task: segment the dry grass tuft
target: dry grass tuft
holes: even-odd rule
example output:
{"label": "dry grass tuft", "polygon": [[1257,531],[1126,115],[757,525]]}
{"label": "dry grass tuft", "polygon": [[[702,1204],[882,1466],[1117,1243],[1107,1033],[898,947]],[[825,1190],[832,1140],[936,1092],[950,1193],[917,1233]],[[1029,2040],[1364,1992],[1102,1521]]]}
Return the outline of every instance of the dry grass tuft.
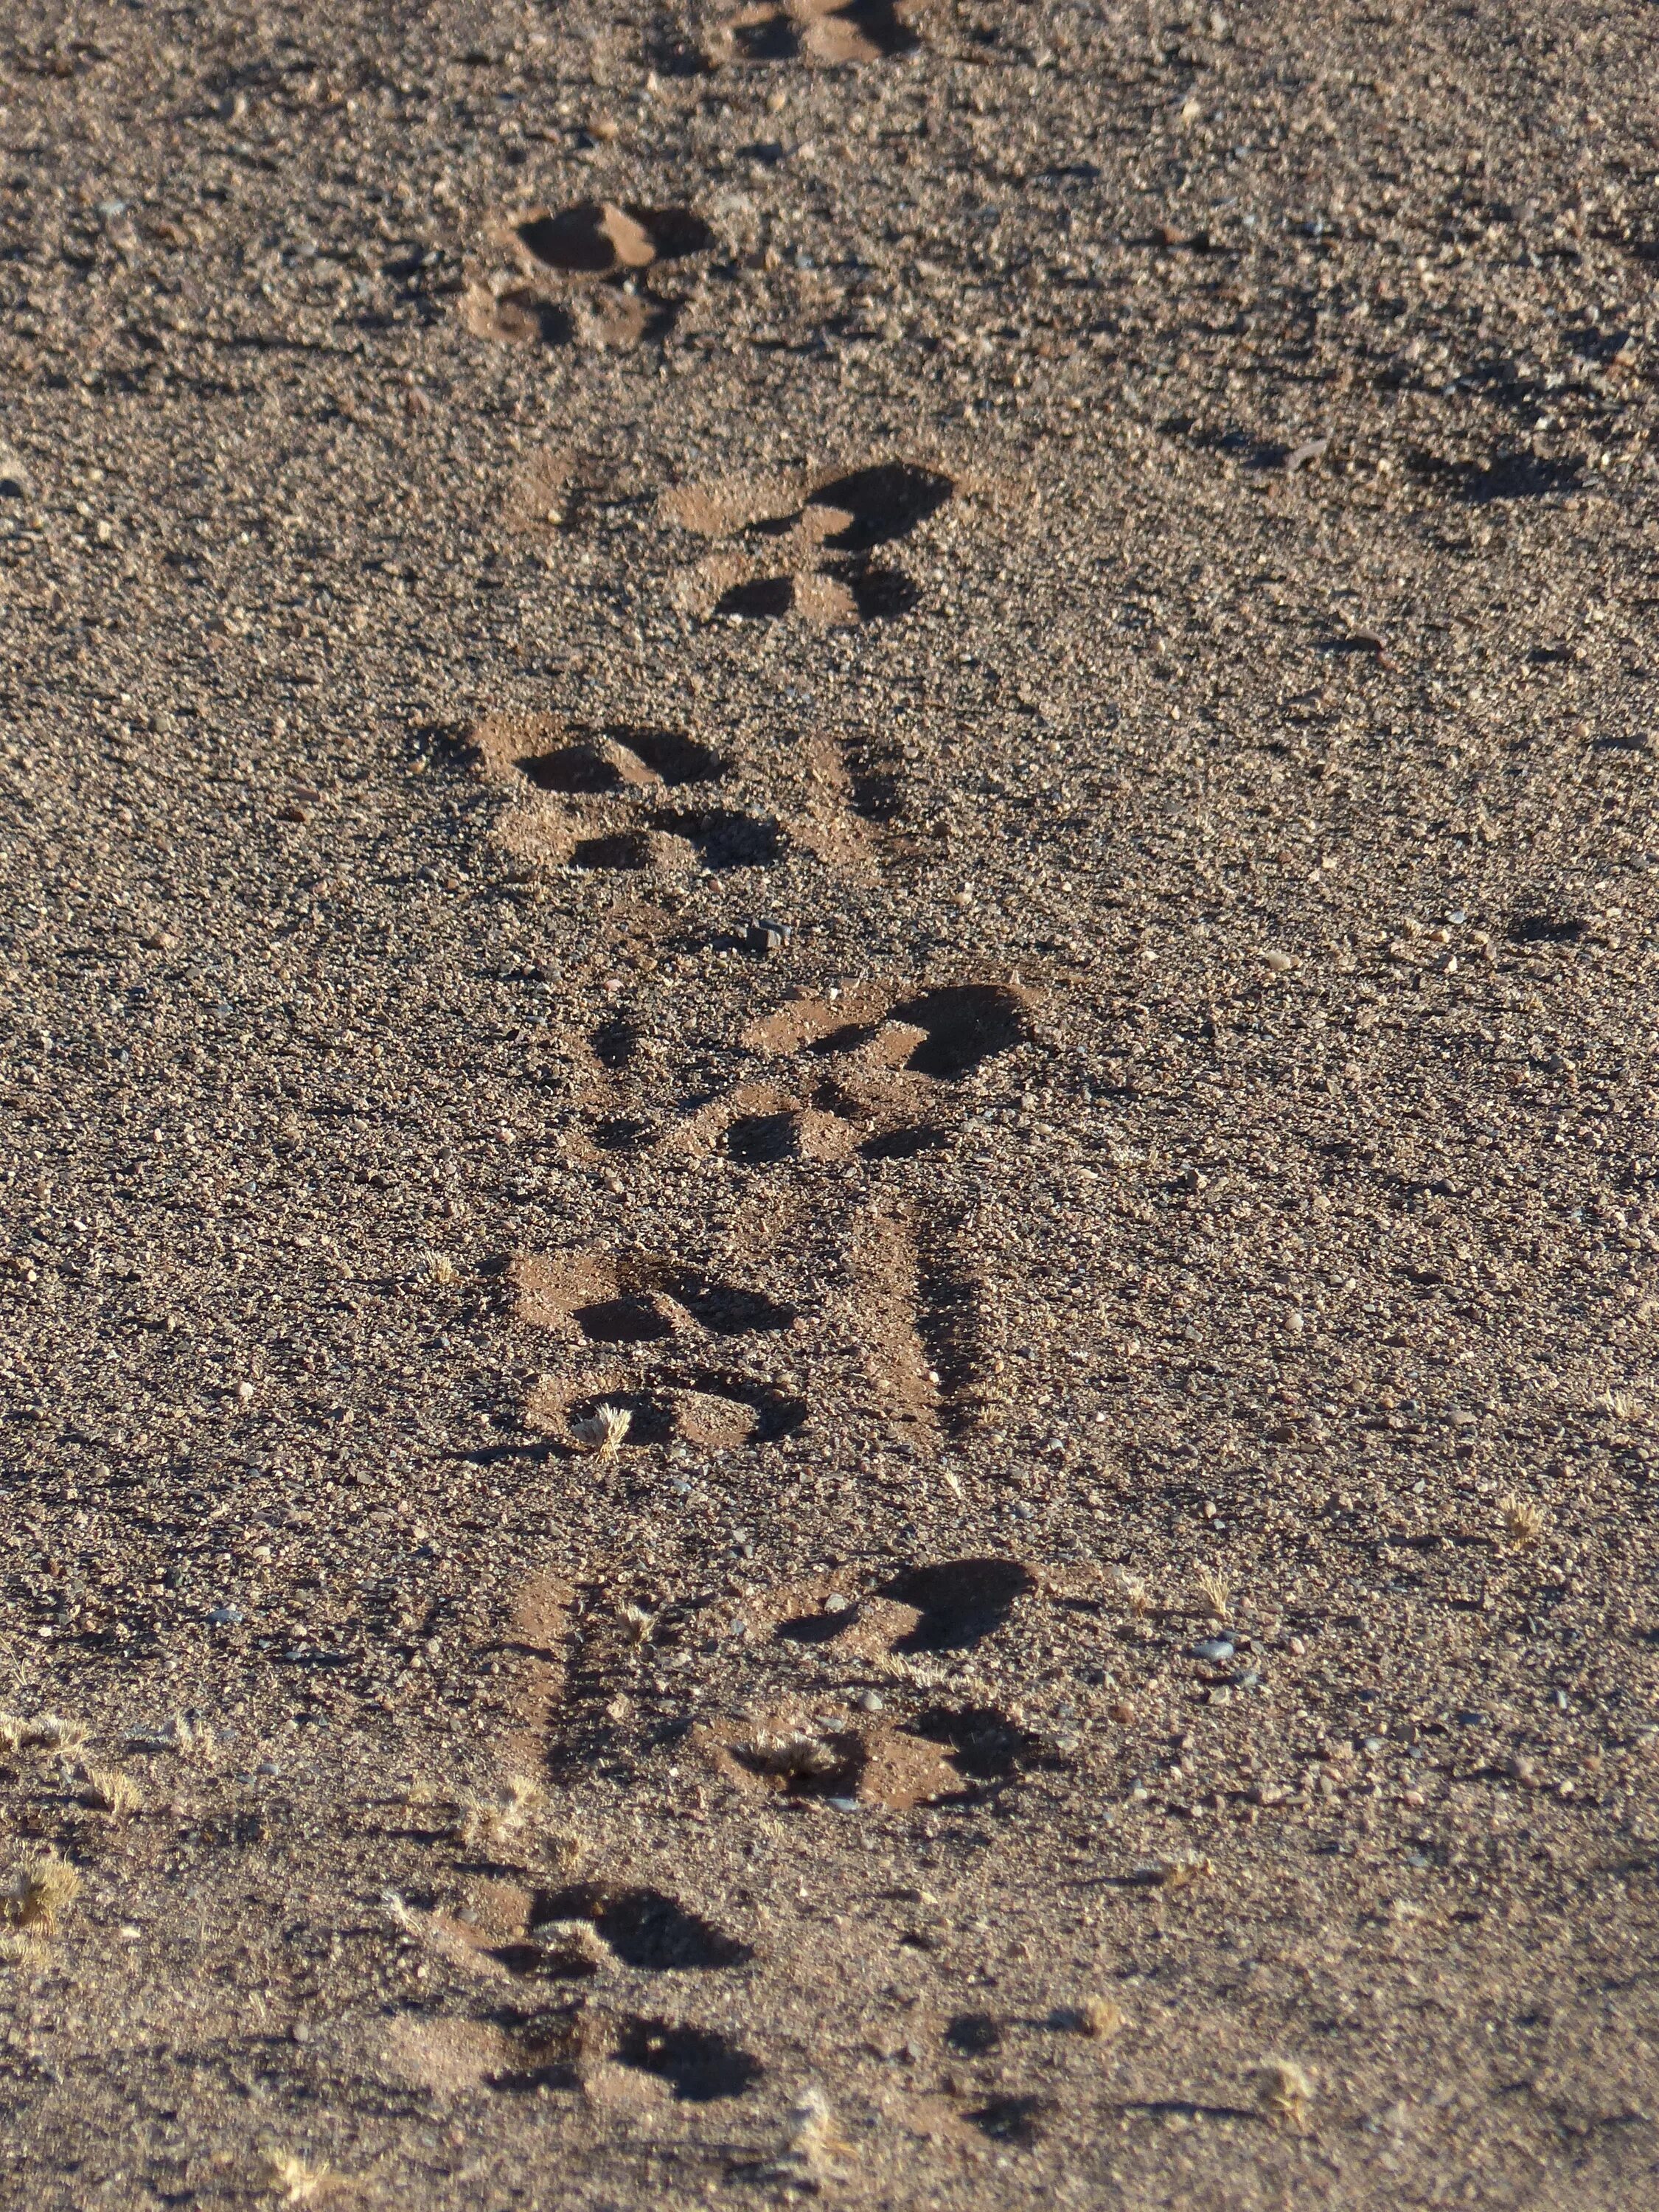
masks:
{"label": "dry grass tuft", "polygon": [[620,1608],[620,1618],[623,1624],[625,1640],[630,1646],[643,1647],[651,1642],[657,1623],[657,1615],[630,1602],[624,1602]]}
{"label": "dry grass tuft", "polygon": [[125,1817],[139,1809],[143,1800],[137,1781],[119,1769],[88,1766],[85,1769],[84,1802],[95,1809],[101,1810],[117,1818]]}
{"label": "dry grass tuft", "polygon": [[1215,1875],[1214,1863],[1206,1855],[1189,1852],[1161,1863],[1155,1876],[1156,1887],[1166,1893],[1178,1892],[1193,1887]]}
{"label": "dry grass tuft", "polygon": [[401,1931],[410,1938],[418,1938],[422,1931],[422,1917],[408,1904],[396,1889],[389,1887],[382,1889],[380,1899],[381,1907]]}
{"label": "dry grass tuft", "polygon": [[630,1427],[633,1416],[629,1410],[602,1403],[590,1417],[573,1417],[570,1422],[571,1433],[578,1444],[592,1456],[604,1462],[616,1458]]}
{"label": "dry grass tuft", "polygon": [[1615,1420],[1626,1423],[1638,1421],[1644,1416],[1645,1407],[1637,1395],[1628,1389],[1615,1388],[1603,1393],[1592,1401],[1594,1409],[1601,1412]]}
{"label": "dry grass tuft", "polygon": [[1232,1600],[1231,1586],[1218,1569],[1206,1565],[1197,1571],[1194,1577],[1194,1584],[1206,1606],[1211,1618],[1217,1622],[1224,1624],[1231,1619]]}
{"label": "dry grass tuft", "polygon": [[1088,2038],[1103,2041],[1116,2036],[1126,2024],[1126,2016],[1120,2006],[1109,1997],[1093,1996],[1082,1999],[1073,2011],[1077,2032]]}
{"label": "dry grass tuft", "polygon": [[832,1744],[804,1731],[783,1734],[759,1733],[737,1747],[744,1762],[758,1771],[790,1779],[823,1780],[837,1773],[844,1762]]}
{"label": "dry grass tuft", "polygon": [[758,2179],[790,2185],[808,2193],[817,2194],[821,2178],[832,2172],[835,2157],[849,2148],[837,2128],[833,2106],[824,2090],[816,2081],[805,2084],[790,2106],[787,2118],[785,2146],[780,2154],[752,2170]]}
{"label": "dry grass tuft", "polygon": [[273,2149],[264,2154],[262,2186],[285,2204],[298,2206],[315,2203],[345,2185],[326,2163],[313,2165],[292,2153]]}
{"label": "dry grass tuft", "polygon": [[545,1863],[568,1872],[579,1867],[587,1856],[587,1844],[581,1837],[568,1831],[543,1832],[538,1839],[538,1854]]}
{"label": "dry grass tuft", "polygon": [[1534,1502],[1510,1493],[1498,1501],[1498,1509],[1503,1516],[1505,1532],[1510,1540],[1518,1547],[1528,1548],[1536,1544],[1543,1534],[1547,1517],[1544,1508]]}
{"label": "dry grass tuft", "polygon": [[1316,2090],[1312,2077],[1297,2062],[1275,2058],[1266,2062],[1256,2071],[1255,2081],[1258,2105],[1267,2118],[1277,2125],[1298,2134],[1306,2134]]}
{"label": "dry grass tuft", "polygon": [[811,2161],[823,2156],[833,2145],[836,2135],[833,2108],[825,2091],[817,2082],[805,2085],[792,2105],[787,2119],[789,2147],[793,2153]]}
{"label": "dry grass tuft", "polygon": [[42,1715],[33,1723],[33,1739],[45,1747],[55,1748],[64,1753],[76,1753],[87,1744],[89,1731],[84,1723],[52,1716]]}
{"label": "dry grass tuft", "polygon": [[459,1279],[459,1271],[455,1262],[447,1254],[435,1250],[425,1250],[419,1255],[415,1270],[417,1278],[439,1285],[452,1285]]}
{"label": "dry grass tuft", "polygon": [[88,1730],[84,1723],[44,1713],[36,1716],[22,1724],[21,1745],[45,1749],[54,1749],[66,1754],[72,1754],[79,1751],[88,1741]]}
{"label": "dry grass tuft", "polygon": [[540,1784],[525,1776],[514,1776],[496,1792],[486,1799],[469,1794],[459,1800],[461,1817],[458,1833],[462,1843],[471,1848],[510,1845],[520,1837],[529,1819],[545,1800]]}
{"label": "dry grass tuft", "polygon": [[18,1873],[4,1901],[5,1917],[11,1929],[46,1936],[56,1933],[82,1891],[82,1877],[75,1866],[52,1852],[25,1865]]}

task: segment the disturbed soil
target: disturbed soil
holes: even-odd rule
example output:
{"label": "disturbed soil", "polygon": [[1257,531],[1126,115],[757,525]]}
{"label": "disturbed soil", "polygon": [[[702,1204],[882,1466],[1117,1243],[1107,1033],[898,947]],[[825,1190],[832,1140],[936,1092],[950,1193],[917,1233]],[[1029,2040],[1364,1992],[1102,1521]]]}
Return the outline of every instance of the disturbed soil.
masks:
{"label": "disturbed soil", "polygon": [[739,2204],[1610,2208],[1650,2202],[1658,2166],[1659,1201],[1654,1143],[1659,526],[1659,29],[1641,5],[1102,7],[1050,0],[763,0],[739,5],[10,8],[0,43],[0,2155],[40,2209],[339,2202],[429,2209]]}

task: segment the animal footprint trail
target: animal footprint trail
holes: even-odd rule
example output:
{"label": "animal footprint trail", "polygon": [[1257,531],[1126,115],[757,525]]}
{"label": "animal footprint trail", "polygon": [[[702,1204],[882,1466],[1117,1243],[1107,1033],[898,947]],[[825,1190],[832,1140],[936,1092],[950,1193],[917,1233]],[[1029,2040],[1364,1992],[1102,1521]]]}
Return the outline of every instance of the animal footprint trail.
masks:
{"label": "animal footprint trail", "polygon": [[418,2087],[445,2092],[483,2088],[509,2094],[567,2091],[581,2092],[589,2106],[611,2106],[623,2112],[651,2107],[624,2085],[654,2076],[662,2094],[677,2101],[701,2104],[742,2095],[763,2077],[763,2063],[723,2032],[672,2018],[632,2014],[583,1995],[562,2004],[529,2012],[506,2008],[489,2021],[406,2017],[392,2023],[386,2053],[397,2075]]}
{"label": "animal footprint trail", "polygon": [[1025,996],[1010,985],[965,982],[912,990],[890,985],[860,985],[836,998],[802,997],[751,1024],[744,1041],[764,1056],[787,1063],[779,1077],[744,1085],[697,1112],[672,1140],[690,1152],[720,1145],[732,1158],[753,1167],[805,1159],[829,1163],[857,1152],[869,1158],[901,1158],[944,1147],[957,1109],[949,1089],[988,1060],[1023,1042],[1027,1034]]}
{"label": "animal footprint trail", "polygon": [[557,210],[534,204],[502,210],[485,228],[498,266],[471,281],[459,302],[462,321],[474,335],[501,343],[555,346],[577,344],[604,350],[623,350],[666,334],[677,319],[681,301],[654,287],[654,270],[708,250],[714,241],[710,228],[690,210],[588,201]]}
{"label": "animal footprint trail", "polygon": [[[1040,1739],[993,1704],[949,1702],[938,1694],[945,1674],[1000,1638],[1037,1586],[1024,1564],[1000,1557],[968,1557],[907,1565],[872,1583],[846,1569],[744,1595],[735,1604],[702,1614],[699,1626],[737,1656],[743,1702],[734,1715],[714,1716],[694,1727],[689,1741],[710,1768],[744,1798],[843,1798],[896,1810],[1001,1788],[1048,1757]],[[872,1674],[888,1686],[886,1718],[866,1721],[830,1711],[809,1681],[826,1667],[843,1674]]]}
{"label": "animal footprint trail", "polygon": [[798,60],[832,66],[872,61],[911,53],[921,43],[919,27],[931,0],[757,0],[715,24],[705,37],[705,52],[714,64],[739,58],[757,64]]}
{"label": "animal footprint trail", "polygon": [[957,480],[942,471],[895,459],[848,470],[745,483],[683,488],[665,497],[664,514],[680,527],[721,542],[729,549],[712,556],[678,578],[677,595],[686,610],[704,621],[721,617],[768,620],[790,615],[818,626],[842,625],[902,617],[920,604],[920,588],[901,568],[874,557],[879,549],[908,538],[957,494]]}
{"label": "animal footprint trail", "polygon": [[800,1427],[809,1409],[796,1389],[732,1358],[752,1339],[774,1339],[793,1332],[796,1309],[756,1291],[729,1284],[673,1261],[637,1251],[585,1251],[520,1260],[513,1271],[520,1320],[544,1334],[562,1356],[531,1393],[526,1412],[533,1424],[568,1445],[580,1443],[581,1429],[605,1405],[629,1415],[626,1439],[633,1447],[680,1442],[716,1449],[769,1443]]}
{"label": "animal footprint trail", "polygon": [[787,842],[781,824],[737,808],[687,803],[677,794],[720,783],[729,773],[725,756],[685,732],[618,722],[593,726],[567,725],[545,714],[491,714],[474,727],[469,743],[484,775],[507,790],[514,802],[495,832],[503,848],[520,862],[589,871],[684,872],[769,866],[781,857]]}

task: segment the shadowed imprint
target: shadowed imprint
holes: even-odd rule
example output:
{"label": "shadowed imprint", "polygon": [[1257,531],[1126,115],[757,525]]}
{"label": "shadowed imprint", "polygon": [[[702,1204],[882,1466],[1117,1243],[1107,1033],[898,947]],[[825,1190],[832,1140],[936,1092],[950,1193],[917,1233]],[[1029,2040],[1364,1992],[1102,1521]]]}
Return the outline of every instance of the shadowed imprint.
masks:
{"label": "shadowed imprint", "polygon": [[908,538],[951,499],[957,487],[951,476],[913,462],[893,459],[809,477],[683,488],[666,496],[663,511],[676,524],[727,545],[679,579],[679,597],[699,616],[772,619],[792,614],[819,625],[845,624],[901,617],[920,604],[920,589],[902,569],[872,558],[877,550]]}

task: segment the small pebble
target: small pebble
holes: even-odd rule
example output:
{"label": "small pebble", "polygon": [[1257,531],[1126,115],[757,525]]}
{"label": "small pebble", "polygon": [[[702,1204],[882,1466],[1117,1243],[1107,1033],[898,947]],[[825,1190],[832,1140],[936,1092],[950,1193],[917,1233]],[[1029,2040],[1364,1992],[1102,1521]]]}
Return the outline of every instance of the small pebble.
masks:
{"label": "small pebble", "polygon": [[842,1813],[856,1813],[860,1809],[857,1798],[848,1796],[832,1796],[825,1801],[831,1808]]}
{"label": "small pebble", "polygon": [[210,1625],[225,1626],[240,1624],[245,1618],[244,1611],[234,1604],[220,1604],[209,1610],[205,1617]]}
{"label": "small pebble", "polygon": [[884,1710],[884,1701],[879,1693],[872,1690],[866,1690],[860,1692],[854,1698],[854,1702],[858,1710],[866,1713],[877,1713]]}
{"label": "small pebble", "polygon": [[1224,1662],[1234,1656],[1235,1645],[1230,1638],[1216,1638],[1200,1640],[1192,1647],[1192,1656],[1199,1659],[1218,1663]]}
{"label": "small pebble", "polygon": [[1374,1756],[1382,1752],[1386,1747],[1386,1739],[1377,1735],[1369,1735],[1364,1739],[1362,1747],[1365,1753]]}

